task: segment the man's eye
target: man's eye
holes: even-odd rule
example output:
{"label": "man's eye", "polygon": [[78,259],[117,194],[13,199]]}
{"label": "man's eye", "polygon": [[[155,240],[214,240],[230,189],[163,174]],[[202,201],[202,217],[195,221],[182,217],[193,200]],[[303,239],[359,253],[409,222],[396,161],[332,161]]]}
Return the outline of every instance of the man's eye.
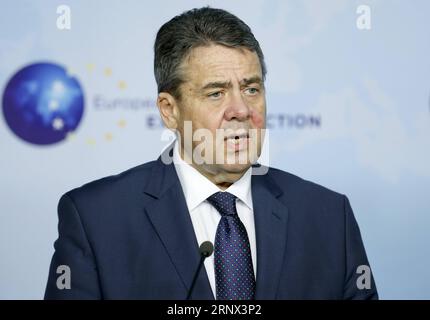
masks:
{"label": "man's eye", "polygon": [[221,91],[217,91],[219,92],[215,92],[208,94],[208,96],[209,98],[216,99],[221,97],[222,93]]}
{"label": "man's eye", "polygon": [[251,95],[255,95],[258,94],[259,90],[259,89],[252,87],[251,88],[247,88],[245,91]]}

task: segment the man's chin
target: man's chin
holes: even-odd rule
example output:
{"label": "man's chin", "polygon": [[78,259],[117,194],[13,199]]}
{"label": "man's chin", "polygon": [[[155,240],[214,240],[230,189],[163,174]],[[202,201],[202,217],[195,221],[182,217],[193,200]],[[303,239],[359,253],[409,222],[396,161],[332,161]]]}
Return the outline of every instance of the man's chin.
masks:
{"label": "man's chin", "polygon": [[218,166],[222,171],[230,173],[243,173],[251,167],[251,163],[244,163],[246,164],[238,163],[234,163],[230,164],[226,164],[218,165]]}

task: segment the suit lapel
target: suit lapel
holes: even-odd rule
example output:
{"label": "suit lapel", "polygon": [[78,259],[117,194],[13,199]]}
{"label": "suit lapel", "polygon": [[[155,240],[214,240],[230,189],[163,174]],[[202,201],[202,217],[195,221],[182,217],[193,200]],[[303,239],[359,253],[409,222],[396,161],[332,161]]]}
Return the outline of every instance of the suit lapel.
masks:
{"label": "suit lapel", "polygon": [[277,199],[283,193],[267,173],[266,175],[253,175],[252,180],[252,191],[257,247],[257,270],[256,293],[256,299],[275,299],[283,262],[287,236],[288,208]]}
{"label": "suit lapel", "polygon": [[[200,261],[200,256],[198,250],[198,245],[192,223],[181,186],[173,164],[165,165],[159,157],[153,169],[150,182],[146,187],[144,192],[154,198],[153,202],[145,208],[146,212],[156,231],[164,245],[173,264],[178,273],[184,288],[184,300],[191,284],[192,279]],[[203,266],[193,290],[192,299],[214,299],[205,268]]]}

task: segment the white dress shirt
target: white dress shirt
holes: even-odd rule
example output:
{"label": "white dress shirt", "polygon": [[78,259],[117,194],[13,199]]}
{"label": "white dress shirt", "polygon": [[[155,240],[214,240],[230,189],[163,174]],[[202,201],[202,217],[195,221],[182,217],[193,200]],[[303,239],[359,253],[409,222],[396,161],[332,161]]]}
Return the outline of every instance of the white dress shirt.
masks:
{"label": "white dress shirt", "polygon": [[[206,199],[213,194],[222,190],[181,158],[179,154],[178,140],[176,140],[173,153],[173,162],[183,190],[195,233],[199,246],[204,242],[210,240],[214,245],[217,227],[221,218],[220,214]],[[249,168],[241,178],[226,189],[225,191],[237,196],[236,207],[238,215],[245,227],[249,238],[254,274],[256,277],[256,240],[251,187],[252,168]],[[214,297],[216,297],[215,272],[214,269],[214,254],[205,259],[205,267]]]}

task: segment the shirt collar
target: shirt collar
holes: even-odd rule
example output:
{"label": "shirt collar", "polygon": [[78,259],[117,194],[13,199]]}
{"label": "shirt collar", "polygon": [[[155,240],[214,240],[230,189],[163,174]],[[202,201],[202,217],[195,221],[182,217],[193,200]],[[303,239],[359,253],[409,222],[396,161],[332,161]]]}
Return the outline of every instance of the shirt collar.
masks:
{"label": "shirt collar", "polygon": [[[182,159],[179,154],[178,139],[175,142],[173,153],[173,162],[184,193],[188,208],[191,211],[213,194],[222,190],[213,183],[193,167]],[[228,187],[225,191],[234,195],[248,206],[252,211],[253,207],[251,189],[252,167],[250,167],[241,178]]]}

